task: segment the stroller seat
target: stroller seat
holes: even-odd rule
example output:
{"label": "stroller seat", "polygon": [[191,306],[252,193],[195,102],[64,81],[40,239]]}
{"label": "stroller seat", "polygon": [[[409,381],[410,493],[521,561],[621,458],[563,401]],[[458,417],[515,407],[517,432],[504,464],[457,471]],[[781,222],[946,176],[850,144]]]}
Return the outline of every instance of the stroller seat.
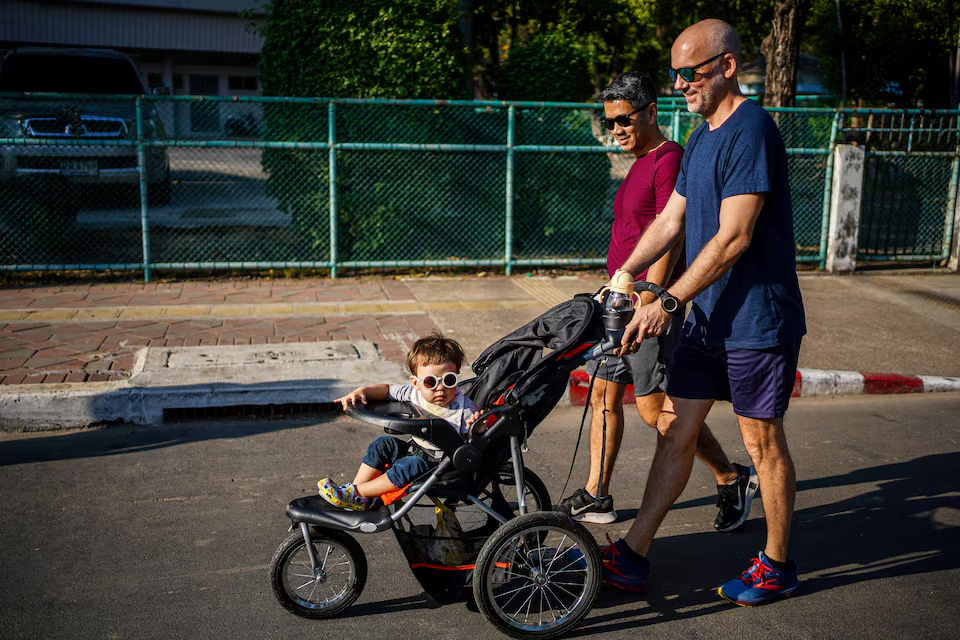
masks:
{"label": "stroller seat", "polygon": [[318,526],[350,531],[372,532],[386,529],[391,526],[390,513],[385,508],[363,511],[349,511],[332,505],[318,495],[310,495],[294,499],[287,505],[286,512],[287,517],[293,522],[304,522]]}
{"label": "stroller seat", "polygon": [[[475,477],[467,468],[479,463],[481,456],[475,446],[464,441],[455,428],[444,420],[431,416],[411,403],[405,402],[388,402],[352,406],[346,413],[359,420],[381,426],[387,434],[416,436],[433,444],[442,450],[444,459],[455,461],[453,466],[447,465],[434,482],[430,494],[439,497],[454,497],[469,489]],[[393,523],[390,512],[379,499],[374,502],[371,509],[364,511],[351,511],[342,509],[330,504],[318,495],[296,498],[287,505],[286,514],[292,521],[343,530],[370,533],[391,528]],[[423,483],[425,479],[412,484],[408,491],[416,491]]]}

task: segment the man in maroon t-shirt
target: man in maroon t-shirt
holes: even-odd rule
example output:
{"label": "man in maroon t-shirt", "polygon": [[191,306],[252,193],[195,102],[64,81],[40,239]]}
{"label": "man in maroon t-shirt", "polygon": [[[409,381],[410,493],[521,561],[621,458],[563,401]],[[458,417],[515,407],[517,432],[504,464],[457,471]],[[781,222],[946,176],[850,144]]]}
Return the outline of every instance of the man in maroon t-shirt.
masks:
{"label": "man in maroon t-shirt", "polygon": [[[628,71],[617,76],[597,98],[603,103],[605,115],[600,121],[614,136],[623,150],[636,156],[616,195],[607,266],[610,277],[631,255],[642,233],[664,208],[674,189],[683,153],[682,147],[664,137],[657,123],[656,91],[648,75]],[[633,385],[636,405],[640,416],[648,425],[655,426],[664,404],[669,364],[683,320],[676,316],[669,332],[655,340],[644,340],[636,351],[622,357],[608,356],[603,362],[591,361],[586,369],[591,376],[596,375],[590,400],[592,409],[590,474],[586,486],[560,502],[559,506],[576,519],[596,523],[612,523],[618,518],[608,488],[621,441],[624,416],[621,398],[628,383]],[[755,480],[753,468],[731,464],[705,423],[697,442],[697,454],[714,473],[718,485],[734,485],[742,477]],[[685,268],[682,237],[670,251],[636,278],[665,286],[678,278]],[[741,501],[740,507],[727,501],[719,501],[721,508],[713,526],[720,531],[730,531],[742,525],[749,511],[749,501]],[[642,305],[661,304],[652,293],[640,293]]]}

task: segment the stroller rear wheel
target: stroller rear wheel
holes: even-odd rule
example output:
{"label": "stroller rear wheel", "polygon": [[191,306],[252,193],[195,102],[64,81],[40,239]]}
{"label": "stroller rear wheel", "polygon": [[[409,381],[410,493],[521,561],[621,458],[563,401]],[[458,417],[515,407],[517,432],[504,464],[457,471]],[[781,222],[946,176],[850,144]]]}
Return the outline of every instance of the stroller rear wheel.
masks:
{"label": "stroller rear wheel", "polygon": [[365,585],[367,570],[366,559],[361,547],[354,539],[344,532],[328,530],[311,530],[311,543],[321,566],[317,573],[313,570],[303,535],[298,531],[289,536],[279,547],[272,558],[270,570],[273,591],[282,605],[291,612],[302,617],[317,619],[337,615],[350,606],[360,595]]}
{"label": "stroller rear wheel", "polygon": [[553,638],[571,630],[591,611],[599,591],[602,579],[601,561],[597,545],[591,534],[581,525],[567,516],[552,512],[539,512],[521,516],[502,526],[485,543],[476,562],[473,580],[473,591],[479,611],[502,632],[516,638]]}
{"label": "stroller rear wheel", "polygon": [[[511,518],[519,514],[519,506],[514,473],[511,465],[506,465],[499,469],[493,479],[478,497],[485,503],[505,517]],[[487,535],[500,525],[478,507],[467,502],[456,506],[457,517],[464,533],[472,535]],[[531,470],[523,468],[525,498],[528,513],[538,511],[548,511],[552,509],[552,503],[548,490],[540,478]]]}

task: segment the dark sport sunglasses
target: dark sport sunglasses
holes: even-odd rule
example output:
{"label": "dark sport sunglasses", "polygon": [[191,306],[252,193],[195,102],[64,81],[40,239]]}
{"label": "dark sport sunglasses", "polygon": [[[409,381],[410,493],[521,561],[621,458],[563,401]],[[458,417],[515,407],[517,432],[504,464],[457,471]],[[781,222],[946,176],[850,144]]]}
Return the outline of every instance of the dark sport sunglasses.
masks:
{"label": "dark sport sunglasses", "polygon": [[668,70],[669,75],[672,82],[676,82],[678,76],[688,83],[694,82],[696,74],[695,75],[696,70],[722,57],[728,53],[724,52],[713,57],[705,61],[691,67],[686,67],[678,69],[670,68]]}
{"label": "dark sport sunglasses", "polygon": [[636,114],[646,109],[653,102],[649,102],[629,114],[624,115],[620,115],[613,118],[601,117],[600,120],[601,125],[607,129],[613,131],[615,124],[619,124],[623,129],[631,125],[631,117]]}
{"label": "dark sport sunglasses", "polygon": [[439,377],[429,374],[421,378],[416,376],[415,377],[423,388],[431,391],[441,385],[445,388],[450,389],[454,388],[458,385],[459,379],[459,374],[454,372],[448,372]]}

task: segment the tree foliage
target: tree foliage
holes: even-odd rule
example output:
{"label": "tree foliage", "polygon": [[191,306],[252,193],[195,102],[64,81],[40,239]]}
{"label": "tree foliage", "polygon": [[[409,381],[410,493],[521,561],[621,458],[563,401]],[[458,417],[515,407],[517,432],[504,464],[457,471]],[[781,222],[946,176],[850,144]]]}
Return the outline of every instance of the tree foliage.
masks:
{"label": "tree foliage", "polygon": [[264,94],[270,95],[372,98],[468,98],[469,94],[466,71],[468,52],[459,30],[460,4],[457,0],[383,0],[359,2],[337,2],[329,0],[270,0],[266,7],[269,18],[262,32],[264,43],[261,55],[261,70]]}
{"label": "tree foliage", "polygon": [[839,96],[841,82],[840,53],[842,47],[846,64],[846,74],[851,102],[858,104],[883,106],[890,104],[902,107],[918,106],[941,108],[949,106],[960,23],[960,0],[840,0],[842,35],[838,26],[836,0],[813,0],[804,40],[806,49],[821,59],[828,84]]}
{"label": "tree foliage", "polygon": [[499,97],[506,100],[519,101],[587,101],[593,92],[591,80],[588,53],[574,38],[562,32],[536,33],[525,43],[518,43],[511,48],[510,54],[499,67],[496,78]]}
{"label": "tree foliage", "polygon": [[734,25],[742,38],[744,62],[759,56],[762,41],[767,38],[775,52],[799,49],[820,58],[829,88],[840,95],[840,47],[845,51],[851,98],[858,103],[942,107],[949,105],[956,69],[957,36],[960,31],[960,0],[839,0],[843,34],[837,28],[837,0],[802,0],[810,7],[800,35],[774,31],[775,0],[380,0],[333,2],[329,0],[269,0],[262,63],[264,93],[271,95],[402,98],[468,98],[562,100],[584,101],[607,85],[613,76],[625,70],[647,71],[669,92],[666,74],[672,42],[683,29],[704,18],[720,18]]}
{"label": "tree foliage", "polygon": [[[327,149],[269,149],[263,154],[270,192],[292,216],[294,227],[319,260],[336,250],[338,261],[385,261],[409,258],[413,246],[421,259],[469,258],[490,259],[502,254],[504,240],[505,172],[503,155],[396,151],[338,150],[336,154],[337,247],[330,247],[330,157]],[[471,24],[463,12],[468,3],[460,0],[374,0],[334,3],[327,0],[271,0],[260,67],[266,95],[365,98],[468,98],[471,94],[466,74],[484,48],[469,44],[472,38],[486,39],[483,20]],[[549,154],[521,154],[516,163],[514,205],[514,246],[519,255],[547,247],[570,246],[571,240],[602,249],[602,230],[583,226],[577,212],[597,210],[610,184],[609,161],[603,153],[582,158],[575,168]],[[590,51],[572,32],[541,28],[534,12],[524,13],[526,4],[501,7],[508,22],[489,16],[496,33],[489,81],[501,84],[512,99],[583,101],[591,96]],[[453,144],[496,145],[506,142],[506,110],[481,110],[460,106],[384,105],[347,103],[335,105],[337,141],[385,143],[438,142]],[[312,104],[267,104],[264,113],[265,136],[277,140],[327,142],[327,113]],[[590,117],[525,113],[517,118],[517,136],[528,144],[578,145],[595,143]],[[551,11],[549,3],[536,7],[536,11]]]}
{"label": "tree foliage", "polygon": [[647,71],[661,86],[668,87],[666,70],[669,65],[670,45],[682,30],[700,20],[708,17],[724,19],[734,25],[740,34],[747,60],[758,55],[760,43],[769,32],[773,0],[729,0],[725,2],[707,2],[703,0],[569,0],[541,1],[473,0],[465,17],[473,59],[474,88],[478,97],[506,98],[510,93],[498,82],[498,73],[517,49],[545,34],[563,34],[587,59],[593,92],[599,92],[617,74],[627,70]]}

